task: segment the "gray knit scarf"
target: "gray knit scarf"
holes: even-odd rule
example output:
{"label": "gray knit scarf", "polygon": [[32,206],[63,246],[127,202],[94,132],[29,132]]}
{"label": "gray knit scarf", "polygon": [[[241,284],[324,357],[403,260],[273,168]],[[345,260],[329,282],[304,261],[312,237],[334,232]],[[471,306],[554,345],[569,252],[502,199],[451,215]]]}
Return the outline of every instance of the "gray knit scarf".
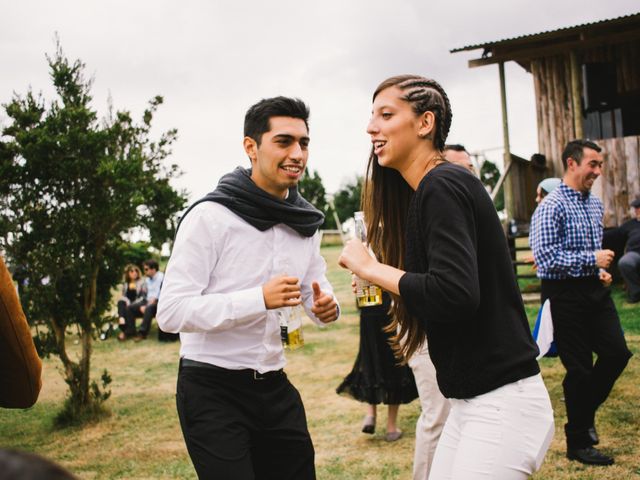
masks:
{"label": "gray knit scarf", "polygon": [[220,203],[247,222],[260,231],[264,231],[280,223],[284,223],[305,237],[312,237],[324,221],[324,215],[300,195],[296,187],[289,188],[289,196],[285,200],[274,196],[259,188],[251,179],[251,169],[237,167],[234,171],[223,176],[220,180],[216,189],[194,203],[189,208],[181,218],[180,223],[196,204],[208,201]]}

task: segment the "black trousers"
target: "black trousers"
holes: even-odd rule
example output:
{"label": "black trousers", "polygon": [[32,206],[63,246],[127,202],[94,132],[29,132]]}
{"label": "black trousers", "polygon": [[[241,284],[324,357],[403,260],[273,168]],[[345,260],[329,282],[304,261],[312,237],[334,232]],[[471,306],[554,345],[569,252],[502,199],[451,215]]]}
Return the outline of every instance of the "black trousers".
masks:
{"label": "black trousers", "polygon": [[128,310],[129,305],[123,300],[119,300],[117,304],[118,317],[126,319],[124,325],[119,324],[119,326],[124,333],[128,336],[132,336],[136,334],[135,322],[135,318],[132,319],[129,315]]}
{"label": "black trousers", "polygon": [[315,480],[314,449],[307,427],[305,411],[299,394],[282,371],[269,373],[262,378],[256,379],[252,370],[228,370],[217,367],[185,366],[181,362],[177,386],[177,407],[182,430],[189,454],[200,479],[215,480]]}
{"label": "black trousers", "polygon": [[[563,384],[567,416],[565,431],[568,448],[584,448],[593,444],[587,430],[594,426],[596,410],[607,398],[615,382],[626,366],[632,354],[627,347],[616,309],[608,289],[604,287],[596,277],[564,280],[542,280],[542,300],[550,299],[551,312],[555,339],[560,359],[567,371]],[[593,352],[598,356],[594,365]]]}
{"label": "black trousers", "polygon": [[[126,311],[127,315],[125,316],[126,326],[126,330],[135,332],[135,318],[142,317],[143,319],[139,329],[139,334],[145,336],[147,335],[150,329],[152,320],[156,316],[157,308],[157,302],[152,304],[147,304],[147,300],[140,300],[142,301],[133,302],[129,305]],[[145,311],[141,313],[141,307],[145,305]]]}

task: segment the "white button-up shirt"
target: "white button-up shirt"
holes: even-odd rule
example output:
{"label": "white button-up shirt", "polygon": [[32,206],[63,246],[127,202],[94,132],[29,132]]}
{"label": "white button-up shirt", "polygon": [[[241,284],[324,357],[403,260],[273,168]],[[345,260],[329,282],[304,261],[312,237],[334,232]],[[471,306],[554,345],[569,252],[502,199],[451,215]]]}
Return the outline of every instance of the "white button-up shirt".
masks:
{"label": "white button-up shirt", "polygon": [[270,278],[283,273],[299,278],[303,303],[307,314],[317,325],[325,325],[312,314],[313,298],[311,283],[316,280],[324,292],[331,295],[334,291],[325,276],[326,264],[319,251],[320,238],[318,233],[312,237],[305,237],[282,223],[262,232],[250,225],[221,204],[210,202],[202,202],[194,207],[181,223],[166,271],[157,313],[157,321],[163,332],[180,332],[182,357],[230,369],[254,369],[261,373],[283,368],[286,363],[281,343],[278,310],[267,310],[264,301],[262,287]]}
{"label": "white button-up shirt", "polygon": [[147,277],[146,282],[147,292],[146,296],[147,300],[151,301],[152,300],[156,301],[159,297],[164,275],[161,271],[157,271],[153,277]]}

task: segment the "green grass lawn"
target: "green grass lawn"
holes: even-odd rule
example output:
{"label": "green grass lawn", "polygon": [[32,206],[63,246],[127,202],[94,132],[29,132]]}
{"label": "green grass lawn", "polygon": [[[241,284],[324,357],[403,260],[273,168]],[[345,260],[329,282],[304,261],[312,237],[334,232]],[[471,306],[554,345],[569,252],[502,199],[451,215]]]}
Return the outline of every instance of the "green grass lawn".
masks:
{"label": "green grass lawn", "polygon": [[[36,452],[58,462],[83,479],[192,479],[196,478],[184,445],[175,409],[174,397],[179,345],[156,343],[153,331],[150,339],[140,343],[119,343],[113,338],[96,344],[92,363],[94,379],[107,367],[113,378],[112,397],[106,402],[112,413],[108,418],[83,428],[53,429],[53,419],[66,394],[66,386],[60,374],[60,363],[54,358],[44,360],[43,389],[37,404],[29,410],[0,410],[0,445]],[[360,425],[364,410],[362,404],[335,394],[335,388],[351,369],[358,347],[358,316],[350,290],[350,275],[336,266],[340,247],[329,247],[322,249],[329,266],[328,276],[336,289],[342,308],[341,321],[323,329],[316,328],[309,320],[305,325],[305,348],[288,353],[287,373],[304,398],[310,429],[316,449],[318,479],[407,479],[411,476],[415,423],[420,412],[418,401],[400,408],[400,426],[406,435],[392,445],[384,441],[385,411],[379,413],[378,432],[372,436],[360,434]],[[562,428],[565,418],[561,384],[563,371],[558,359],[543,359],[541,363],[544,378],[551,395],[556,417],[556,435],[545,463],[535,479],[594,479],[614,480],[640,478],[640,440],[637,433],[640,425],[639,396],[640,306],[624,303],[622,290],[614,289],[614,296],[630,348],[636,354],[616,385],[610,398],[600,411],[597,423],[603,449],[616,457],[616,465],[604,468],[589,467],[565,460]],[[528,306],[527,312],[532,323],[538,306]],[[74,336],[69,336],[70,349],[75,353]]]}

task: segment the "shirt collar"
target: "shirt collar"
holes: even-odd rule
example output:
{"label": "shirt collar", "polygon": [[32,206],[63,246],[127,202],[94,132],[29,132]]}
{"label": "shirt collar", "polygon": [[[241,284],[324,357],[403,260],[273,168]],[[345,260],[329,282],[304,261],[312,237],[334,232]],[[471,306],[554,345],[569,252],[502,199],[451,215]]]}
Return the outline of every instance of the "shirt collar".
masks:
{"label": "shirt collar", "polygon": [[559,187],[565,196],[580,201],[584,202],[588,200],[590,196],[591,192],[589,191],[585,193],[576,190],[566,185],[563,180],[559,186]]}

